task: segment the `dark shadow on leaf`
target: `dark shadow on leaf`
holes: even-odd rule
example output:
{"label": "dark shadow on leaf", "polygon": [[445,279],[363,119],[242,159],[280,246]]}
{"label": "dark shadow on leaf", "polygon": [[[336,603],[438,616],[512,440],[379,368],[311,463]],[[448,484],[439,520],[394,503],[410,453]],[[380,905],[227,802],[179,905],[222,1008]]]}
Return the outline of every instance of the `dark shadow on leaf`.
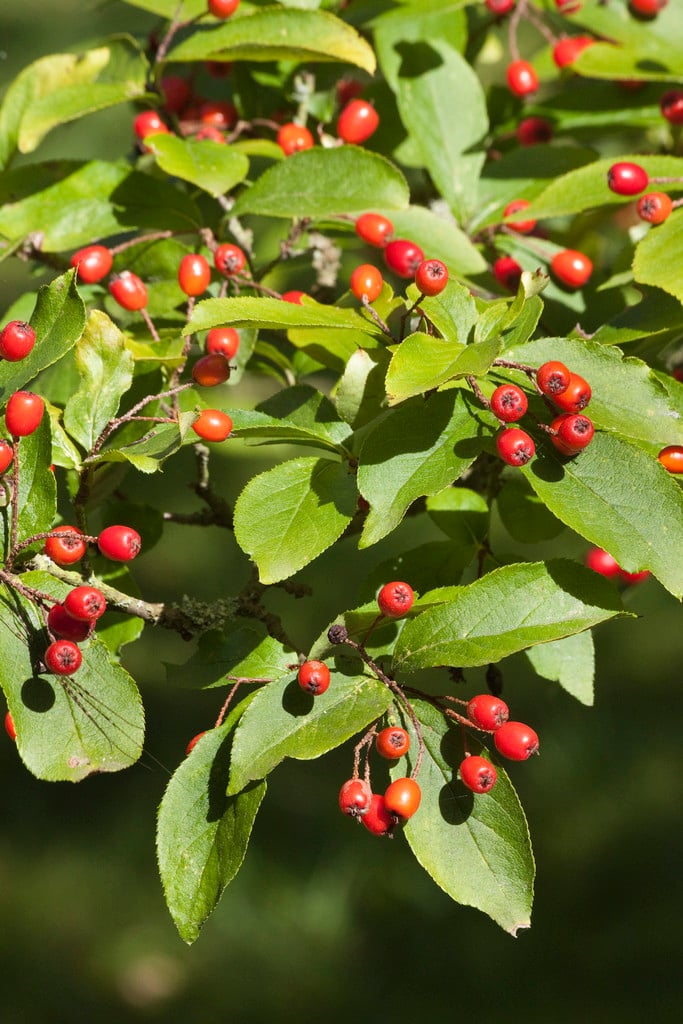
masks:
{"label": "dark shadow on leaf", "polygon": [[35,712],[44,713],[50,710],[53,706],[55,702],[55,691],[53,686],[49,681],[42,677],[38,676],[29,677],[22,685],[21,690],[21,699],[26,707]]}
{"label": "dark shadow on leaf", "polygon": [[226,792],[229,776],[231,754],[234,732],[231,731],[226,737],[217,752],[210,771],[208,783],[208,799],[207,822],[218,821],[224,817],[230,806],[236,802],[242,794],[248,792],[261,784],[261,780],[255,780],[249,783],[241,793],[234,796],[228,796]]}
{"label": "dark shadow on leaf", "polygon": [[422,42],[402,42],[395,47],[395,51],[402,58],[399,72],[400,78],[407,79],[418,78],[427,72],[434,70],[443,65],[443,57],[428,43]]}
{"label": "dark shadow on leaf", "polygon": [[473,794],[458,780],[454,780],[443,786],[439,794],[439,808],[444,821],[452,825],[462,825],[472,812],[474,803]]}
{"label": "dark shadow on leaf", "polygon": [[302,717],[310,713],[313,707],[315,699],[313,695],[304,691],[299,685],[295,678],[284,689],[282,695],[282,705],[284,710],[290,714],[297,717]]}
{"label": "dark shadow on leaf", "polygon": [[564,477],[565,473],[564,467],[560,461],[548,452],[539,447],[536,458],[533,459],[526,468],[526,473],[546,482],[558,482]]}
{"label": "dark shadow on leaf", "polygon": [[323,458],[317,460],[310,477],[311,491],[317,495],[319,507],[333,504],[338,513],[352,519],[357,507],[357,488],[354,480],[349,479],[350,472],[347,467]]}

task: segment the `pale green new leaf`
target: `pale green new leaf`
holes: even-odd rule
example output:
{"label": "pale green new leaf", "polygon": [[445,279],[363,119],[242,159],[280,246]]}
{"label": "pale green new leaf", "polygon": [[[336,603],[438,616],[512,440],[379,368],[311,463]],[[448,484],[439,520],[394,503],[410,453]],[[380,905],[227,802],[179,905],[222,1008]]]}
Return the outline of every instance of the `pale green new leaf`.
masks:
{"label": "pale green new leaf", "polygon": [[324,305],[306,297],[300,305],[268,297],[238,297],[209,299],[196,303],[186,329],[188,333],[196,333],[216,326],[229,325],[235,327],[254,327],[262,329],[318,328],[326,327],[371,334],[377,333],[379,329],[373,322],[365,319],[355,309]]}
{"label": "pale green new leaf", "polygon": [[171,134],[154,134],[146,143],[155,157],[160,168],[168,174],[196,185],[215,197],[225,194],[246,178],[249,168],[249,161],[243,153],[231,146],[211,140],[181,139]]}
{"label": "pale green new leaf", "polygon": [[680,268],[683,264],[683,216],[680,210],[675,210],[663,224],[651,229],[636,247],[633,266],[635,280],[643,284],[653,285],[674,296],[683,304],[683,281]]}

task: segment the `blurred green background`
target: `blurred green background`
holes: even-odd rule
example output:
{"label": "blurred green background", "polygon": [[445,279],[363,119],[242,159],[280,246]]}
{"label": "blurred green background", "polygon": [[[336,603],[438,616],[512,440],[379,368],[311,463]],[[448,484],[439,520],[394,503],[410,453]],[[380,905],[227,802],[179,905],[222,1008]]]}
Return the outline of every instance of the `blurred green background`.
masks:
{"label": "blurred green background", "polygon": [[[594,710],[580,706],[555,686],[532,677],[521,656],[505,663],[506,697],[541,733],[542,757],[511,770],[528,816],[538,864],[533,928],[513,940],[480,914],[452,903],[417,866],[403,839],[380,843],[338,813],[336,792],[350,772],[349,748],[316,762],[287,762],[272,777],[244,866],[194,948],[182,945],[166,912],[154,860],[155,809],[190,737],[214,721],[222,694],[169,690],[162,663],[185,660],[191,648],[173,635],[148,634],[126,653],[126,664],[139,682],[147,706],[148,736],[142,763],[118,776],[93,778],[77,786],[40,783],[25,772],[9,739],[0,742],[2,836],[0,840],[0,952],[3,1024],[61,1024],[178,1021],[265,1023],[323,1019],[331,1024],[357,1018],[406,1022],[474,1017],[485,1022],[630,1024],[678,1022],[682,987],[678,919],[681,891],[681,609],[653,580],[629,590],[625,601],[640,619],[612,623],[597,630],[597,696]],[[128,28],[143,33],[154,20],[120,2],[97,6],[79,0],[5,0],[0,15],[0,73],[4,85],[30,59]],[[150,601],[186,594],[206,600],[236,592],[249,570],[227,531],[170,526],[162,543],[135,562],[135,576]],[[301,576],[316,595],[297,602],[295,638],[303,650],[342,607],[351,605],[373,564],[438,531],[418,518],[404,524],[390,540],[360,554],[349,540],[341,553],[323,556]],[[124,151],[129,144],[130,110],[58,132],[39,153],[93,154],[93,145]],[[174,512],[196,508],[185,482],[192,476],[192,455],[186,451],[160,478],[135,478],[134,498]],[[231,443],[229,454],[215,457],[215,477],[231,501],[251,475],[270,464],[272,453]],[[4,262],[0,274],[0,309],[5,309],[22,285],[22,269]],[[291,613],[293,599],[278,593],[271,607]],[[585,545],[564,537],[563,549],[579,557]]]}

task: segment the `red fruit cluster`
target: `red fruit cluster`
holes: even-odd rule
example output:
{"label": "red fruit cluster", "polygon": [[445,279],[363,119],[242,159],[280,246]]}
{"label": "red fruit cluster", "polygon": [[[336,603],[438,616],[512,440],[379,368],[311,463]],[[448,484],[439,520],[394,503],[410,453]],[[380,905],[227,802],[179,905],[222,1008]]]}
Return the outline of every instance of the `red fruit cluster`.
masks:
{"label": "red fruit cluster", "polygon": [[[527,759],[539,749],[539,737],[532,728],[521,722],[509,721],[509,710],[507,704],[498,697],[490,694],[479,694],[469,700],[467,707],[468,719],[477,729],[493,734],[494,744],[498,753],[509,759],[521,761]],[[465,786],[475,793],[482,794],[488,793],[494,786],[497,776],[495,766],[484,756],[467,754],[459,766],[461,780]]]}
{"label": "red fruit cluster", "polygon": [[413,777],[399,778],[390,783],[384,794],[373,793],[368,782],[355,777],[343,783],[339,795],[339,805],[342,812],[360,820],[371,834],[382,837],[391,837],[397,827],[411,818],[418,810],[421,800],[421,788]]}
{"label": "red fruit cluster", "polygon": [[[56,603],[51,607],[47,617],[48,632],[55,638],[48,646],[43,656],[46,669],[56,675],[63,676],[71,675],[82,666],[82,654],[77,644],[87,639],[94,629],[97,621],[106,611],[106,601],[101,591],[95,587],[84,585],[75,588],[68,593],[63,603]],[[65,528],[76,533],[73,528]],[[63,542],[63,537],[57,537]]]}

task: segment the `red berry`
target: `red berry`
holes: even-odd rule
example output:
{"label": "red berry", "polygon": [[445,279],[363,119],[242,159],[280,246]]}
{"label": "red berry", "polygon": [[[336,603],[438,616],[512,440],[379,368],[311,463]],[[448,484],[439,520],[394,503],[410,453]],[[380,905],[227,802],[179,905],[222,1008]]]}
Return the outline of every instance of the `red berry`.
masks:
{"label": "red berry", "polygon": [[102,245],[91,245],[78,250],[71,258],[71,266],[77,268],[79,279],[87,284],[97,283],[105,277],[110,272],[113,262],[113,258],[109,249]]}
{"label": "red berry", "polygon": [[561,39],[553,48],[553,59],[556,65],[560,68],[570,65],[574,62],[585,49],[592,45],[595,41],[592,37],[584,36],[574,36]]}
{"label": "red berry", "polygon": [[492,13],[500,17],[510,12],[515,6],[516,0],[486,0],[486,6]]}
{"label": "red berry", "polygon": [[634,573],[630,573],[625,570],[621,569],[619,571],[619,577],[625,585],[632,585],[641,582],[650,576],[650,572],[648,570],[638,571]]}
{"label": "red berry", "polygon": [[445,288],[448,282],[448,270],[445,264],[441,260],[435,259],[430,259],[421,263],[418,267],[415,276],[415,282],[422,295],[430,297],[440,294]]}
{"label": "red berry", "polygon": [[391,812],[387,809],[384,797],[380,794],[372,794],[369,807],[360,819],[365,828],[373,834],[382,837],[390,837],[394,832],[396,825],[395,819]]}
{"label": "red berry", "polygon": [[209,354],[199,358],[192,368],[192,375],[197,384],[204,387],[213,387],[223,383],[229,379],[231,370],[229,362],[223,354]]}
{"label": "red berry", "polygon": [[529,95],[537,91],[539,84],[538,78],[534,69],[530,63],[524,60],[515,60],[507,68],[506,75],[508,86],[515,96],[522,97]]}
{"label": "red berry", "polygon": [[657,15],[659,11],[663,9],[668,4],[668,0],[629,0],[629,4],[632,12],[649,18]]}
{"label": "red berry", "polygon": [[655,225],[663,223],[669,216],[673,208],[673,202],[668,194],[660,192],[651,192],[644,195],[638,200],[637,207],[637,211],[640,218]]}
{"label": "red berry", "polygon": [[11,712],[7,711],[5,716],[4,723],[5,729],[8,735],[12,741],[16,741],[16,730]]}
{"label": "red berry", "polygon": [[503,287],[510,291],[516,291],[519,285],[522,273],[522,268],[516,260],[510,256],[503,256],[496,259],[493,265],[493,272],[496,279]]}
{"label": "red berry", "polygon": [[392,222],[382,215],[370,212],[360,215],[357,219],[355,225],[356,234],[364,241],[369,244],[380,248],[384,247],[388,238],[394,233],[394,226]]}
{"label": "red berry", "polygon": [[365,100],[355,99],[346,105],[340,114],[337,125],[337,134],[344,142],[359,145],[366,141],[375,131],[379,124],[379,116],[373,106]]}
{"label": "red berry", "polygon": [[615,559],[609,553],[603,549],[598,547],[592,547],[586,554],[584,560],[587,567],[605,577],[610,578],[618,576],[621,570],[619,565]]}
{"label": "red berry", "polygon": [[330,684],[330,673],[329,669],[325,663],[315,660],[310,660],[305,662],[300,666],[297,677],[300,688],[316,697],[327,690]]}
{"label": "red berry", "polygon": [[338,104],[342,107],[352,100],[360,96],[364,88],[363,83],[356,79],[346,77],[337,81],[335,88],[336,100]]}
{"label": "red berry", "polygon": [[188,743],[185,752],[187,757],[194,748],[200,739],[206,734],[207,730],[205,730],[195,735]]}
{"label": "red berry", "polygon": [[660,109],[663,116],[672,124],[683,124],[683,90],[679,89],[672,89],[663,94],[660,100]]}
{"label": "red berry", "polygon": [[574,413],[580,412],[588,406],[592,396],[592,392],[590,386],[586,380],[577,374],[570,373],[570,380],[566,389],[562,393],[552,395],[554,403],[565,412]]}
{"label": "red berry", "polygon": [[403,820],[407,820],[415,814],[419,807],[421,800],[421,790],[414,778],[406,777],[392,781],[383,795],[385,806],[388,811]]}
{"label": "red berry", "polygon": [[494,743],[499,753],[509,759],[521,761],[527,759],[532,755],[538,752],[539,746],[539,737],[532,728],[521,722],[507,721],[494,734]]}
{"label": "red berry", "polygon": [[524,431],[518,428],[506,428],[499,433],[496,438],[496,446],[499,456],[506,464],[516,467],[525,466],[535,455],[535,444],[531,437]]}
{"label": "red berry", "polygon": [[294,153],[314,147],[314,139],[311,133],[305,126],[293,123],[289,123],[284,125],[279,129],[276,141],[287,157]]}
{"label": "red berry", "polygon": [[673,474],[678,474],[683,473],[683,446],[677,445],[671,445],[663,448],[658,455],[658,459],[667,471]]}
{"label": "red berry", "polygon": [[350,287],[355,297],[361,300],[364,296],[371,302],[375,301],[381,293],[383,285],[383,280],[381,272],[374,266],[369,264],[362,264],[354,269],[351,275],[350,283]]}
{"label": "red berry", "polygon": [[564,284],[573,289],[581,288],[592,275],[593,265],[590,259],[584,254],[576,250],[566,249],[556,253],[551,262],[551,268],[556,277]]}
{"label": "red berry", "polygon": [[217,270],[226,276],[232,276],[240,273],[243,269],[246,263],[246,256],[242,249],[238,246],[231,243],[223,243],[217,247],[214,253],[214,263]]}
{"label": "red berry", "polygon": [[424,253],[418,245],[410,240],[396,239],[387,243],[384,249],[384,256],[387,266],[400,277],[407,278],[412,278],[420,265],[424,260]]}
{"label": "red berry", "polygon": [[61,525],[52,530],[53,536],[46,538],[45,545],[45,553],[55,562],[60,565],[70,565],[79,561],[85,555],[87,548],[86,542],[82,538],[82,532],[74,526],[66,525]]}
{"label": "red berry", "polygon": [[140,113],[135,117],[133,124],[134,132],[138,139],[142,141],[149,135],[161,133],[169,133],[169,129],[157,112],[152,110],[148,110]]}
{"label": "red berry", "polygon": [[281,299],[292,304],[301,304],[301,299],[305,296],[305,292],[298,290],[291,290],[281,294]]}
{"label": "red berry", "polygon": [[537,383],[542,393],[550,397],[554,397],[567,390],[571,379],[571,375],[569,369],[562,363],[558,361],[550,361],[543,364],[538,368],[536,376]]}
{"label": "red berry", "polygon": [[497,730],[509,717],[509,709],[506,703],[500,698],[491,694],[479,694],[469,700],[467,708],[468,717],[475,725],[481,729],[489,732]]}
{"label": "red berry", "polygon": [[222,130],[227,130],[235,124],[238,118],[238,113],[234,104],[228,101],[207,101],[202,103],[199,109],[199,118],[204,126]]}
{"label": "red berry", "polygon": [[219,129],[212,125],[205,125],[193,136],[198,141],[210,140],[218,143],[225,144],[226,140],[223,134]]}
{"label": "red berry", "polygon": [[560,12],[565,14],[576,13],[582,8],[582,0],[555,0],[555,5]]}
{"label": "red berry", "polygon": [[527,412],[528,406],[527,396],[522,389],[513,384],[503,384],[496,388],[491,397],[491,410],[497,418],[506,422],[514,422],[518,420]]}
{"label": "red berry", "polygon": [[220,442],[225,440],[230,434],[232,430],[232,420],[228,415],[218,410],[210,409],[205,409],[199,414],[192,427],[196,434],[204,440],[212,442]]}
{"label": "red berry", "polygon": [[12,462],[13,458],[13,447],[6,439],[0,439],[0,474],[5,472]]}
{"label": "red berry", "polygon": [[371,806],[372,794],[369,784],[359,778],[353,778],[346,781],[342,786],[339,793],[339,807],[342,812],[358,819],[365,815]]}
{"label": "red berry", "polygon": [[240,342],[240,336],[236,329],[229,327],[217,327],[208,331],[205,343],[205,347],[207,354],[218,354],[222,355],[227,359],[234,357],[238,350]]}
{"label": "red berry", "polygon": [[552,139],[553,133],[553,128],[551,123],[547,119],[539,117],[529,117],[522,120],[518,125],[516,131],[516,136],[519,143],[524,146],[529,146],[548,142]]}
{"label": "red berry", "polygon": [[476,755],[470,755],[462,761],[459,768],[461,780],[465,786],[475,793],[482,794],[488,793],[494,786],[497,776],[496,770],[492,763],[483,757]]}
{"label": "red berry", "polygon": [[114,561],[124,562],[129,561],[136,557],[141,547],[141,537],[133,528],[123,525],[114,525],[105,528],[99,535],[97,542],[100,552],[107,558]]}
{"label": "red berry", "polygon": [[211,277],[211,268],[204,256],[200,254],[187,254],[182,258],[178,272],[178,281],[181,288],[188,296],[197,296],[203,293],[209,285]]}
{"label": "red berry", "polygon": [[17,391],[9,399],[5,413],[5,421],[7,429],[13,437],[22,437],[32,434],[40,424],[44,411],[44,400],[34,393],[23,391]]}
{"label": "red berry", "polygon": [[565,413],[561,416],[556,418],[551,424],[551,428],[556,431],[556,435],[551,435],[551,439],[556,448],[565,455],[572,456],[587,447],[593,438],[594,434],[594,427],[592,421],[583,414]]}
{"label": "red berry", "polygon": [[623,161],[613,164],[609,169],[607,175],[608,186],[614,193],[624,196],[633,196],[643,191],[649,185],[649,178],[647,172],[639,164]]}
{"label": "red berry", "polygon": [[129,311],[137,311],[147,306],[148,296],[147,289],[143,281],[135,274],[130,271],[124,270],[110,281],[109,292],[116,302],[123,308]]}
{"label": "red berry", "polygon": [[49,632],[57,637],[62,637],[78,643],[86,639],[90,634],[94,626],[94,620],[78,620],[68,613],[63,604],[55,604],[50,608],[47,618],[47,624]]}
{"label": "red berry", "polygon": [[160,89],[164,99],[164,107],[167,112],[175,114],[180,114],[188,103],[191,95],[191,87],[188,81],[180,76],[171,74],[162,78],[160,84]]}
{"label": "red berry", "polygon": [[28,323],[22,321],[14,320],[5,325],[0,334],[0,357],[8,361],[17,362],[27,357],[34,347],[36,336],[33,327]]}
{"label": "red berry", "polygon": [[375,741],[376,749],[379,755],[387,759],[392,760],[396,759],[406,754],[410,747],[410,737],[408,733],[405,729],[398,727],[387,727],[378,733]]}
{"label": "red berry", "polygon": [[75,619],[89,623],[93,620],[99,619],[106,610],[106,601],[101,591],[93,586],[82,585],[69,592],[63,602],[65,610]]}
{"label": "red berry", "polygon": [[415,596],[412,587],[404,581],[394,581],[384,585],[379,592],[377,599],[380,612],[390,618],[401,618],[409,612],[414,602]]}
{"label": "red berry", "polygon": [[82,663],[82,655],[76,644],[69,640],[60,639],[51,643],[45,652],[44,659],[45,664],[50,671],[58,675],[69,675],[78,670]]}
{"label": "red berry", "polygon": [[230,17],[236,11],[239,6],[240,0],[208,0],[208,10],[217,18],[222,20]]}
{"label": "red berry", "polygon": [[[536,220],[530,219],[528,220],[517,220],[508,222],[508,227],[519,233],[525,234],[533,231],[537,224]],[[527,208],[531,205],[529,201],[524,199],[518,199],[508,203],[504,210],[504,215],[506,218],[518,212]]]}

